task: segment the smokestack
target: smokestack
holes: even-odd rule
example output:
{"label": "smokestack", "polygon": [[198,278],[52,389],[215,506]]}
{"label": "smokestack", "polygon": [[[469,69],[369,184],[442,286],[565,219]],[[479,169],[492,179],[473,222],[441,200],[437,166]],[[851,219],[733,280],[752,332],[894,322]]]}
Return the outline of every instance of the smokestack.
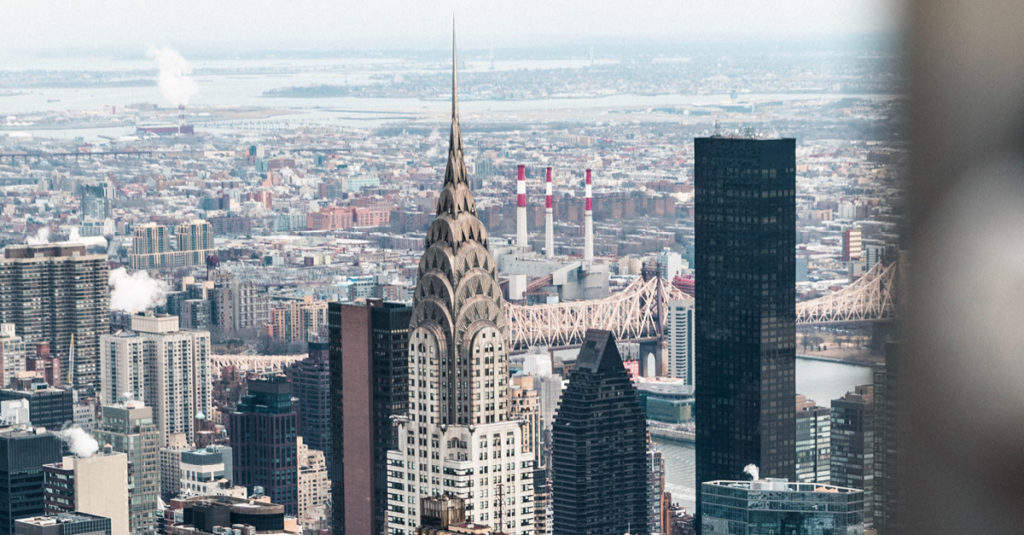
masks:
{"label": "smokestack", "polygon": [[585,192],[585,203],[584,226],[585,237],[584,250],[584,264],[589,265],[593,263],[594,252],[593,229],[592,196],[592,190],[591,169],[586,169]]}
{"label": "smokestack", "polygon": [[184,104],[179,104],[178,107],[179,112],[178,121],[178,133],[181,134],[183,130],[185,123],[185,111],[184,113],[185,108]]}
{"label": "smokestack", "polygon": [[526,209],[526,196],[525,165],[517,165],[517,207],[516,212],[517,222],[517,246],[524,249],[527,248],[527,232]]}
{"label": "smokestack", "polygon": [[545,247],[546,257],[550,259],[554,257],[553,228],[552,182],[552,167],[546,167],[546,187],[545,210]]}

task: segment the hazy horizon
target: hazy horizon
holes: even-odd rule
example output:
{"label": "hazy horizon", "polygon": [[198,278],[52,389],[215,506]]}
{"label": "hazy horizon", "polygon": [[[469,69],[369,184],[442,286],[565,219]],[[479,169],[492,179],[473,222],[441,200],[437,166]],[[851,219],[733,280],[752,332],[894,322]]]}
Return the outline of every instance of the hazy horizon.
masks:
{"label": "hazy horizon", "polygon": [[130,58],[143,57],[150,46],[170,46],[190,56],[220,57],[241,54],[345,54],[375,52],[428,52],[450,48],[452,13],[457,17],[459,51],[539,50],[572,47],[603,49],[768,44],[828,46],[862,42],[895,42],[901,26],[901,3],[895,0],[846,1],[842,0],[761,2],[752,0],[674,2],[669,0],[653,0],[604,5],[599,9],[577,0],[554,3],[529,0],[513,3],[479,5],[459,0],[430,4],[391,0],[368,5],[316,0],[297,3],[254,1],[144,3],[117,0],[66,4],[53,2],[18,3],[6,6],[8,25],[0,36],[0,48],[6,56],[63,56],[116,55]]}

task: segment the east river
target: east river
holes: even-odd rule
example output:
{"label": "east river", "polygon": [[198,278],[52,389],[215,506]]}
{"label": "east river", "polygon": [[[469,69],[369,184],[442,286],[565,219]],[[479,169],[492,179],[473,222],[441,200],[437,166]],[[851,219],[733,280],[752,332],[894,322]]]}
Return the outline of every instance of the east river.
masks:
{"label": "east river", "polygon": [[[829,406],[832,399],[841,397],[857,385],[871,383],[871,367],[798,358],[796,364],[796,373],[797,393],[803,394],[812,399],[822,406]],[[673,502],[681,505],[692,513],[695,506],[695,471],[694,464],[695,452],[693,443],[680,442],[659,438],[654,441],[663,453],[666,465],[666,490],[671,492]]]}

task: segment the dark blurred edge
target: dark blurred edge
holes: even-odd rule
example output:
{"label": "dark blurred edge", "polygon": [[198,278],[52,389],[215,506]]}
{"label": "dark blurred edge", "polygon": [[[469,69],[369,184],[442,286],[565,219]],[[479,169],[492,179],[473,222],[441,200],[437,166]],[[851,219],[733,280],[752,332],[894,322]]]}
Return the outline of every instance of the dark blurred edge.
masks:
{"label": "dark blurred edge", "polygon": [[909,134],[912,148],[908,201],[910,265],[907,286],[910,307],[903,316],[903,338],[900,348],[899,422],[901,455],[899,484],[903,499],[900,534],[1024,534],[1024,343],[1024,262],[1022,237],[1024,230],[1024,98],[1024,1],[911,0],[907,7],[908,34],[905,41],[909,74]]}

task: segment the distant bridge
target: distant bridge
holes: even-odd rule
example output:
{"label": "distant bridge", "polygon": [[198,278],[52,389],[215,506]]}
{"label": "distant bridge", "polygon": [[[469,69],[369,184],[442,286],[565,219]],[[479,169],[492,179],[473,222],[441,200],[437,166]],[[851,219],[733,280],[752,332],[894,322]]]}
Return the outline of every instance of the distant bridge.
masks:
{"label": "distant bridge", "polygon": [[[534,346],[561,348],[578,346],[589,327],[613,331],[617,340],[636,342],[656,339],[664,332],[667,319],[666,306],[669,300],[680,300],[693,303],[693,298],[673,286],[666,280],[655,277],[645,281],[639,277],[623,290],[603,299],[540,305],[506,304],[512,347],[518,349]],[[895,286],[897,263],[885,265],[878,263],[851,284],[829,295],[796,304],[796,322],[798,326],[807,325],[842,324],[886,321],[895,317]]]}

